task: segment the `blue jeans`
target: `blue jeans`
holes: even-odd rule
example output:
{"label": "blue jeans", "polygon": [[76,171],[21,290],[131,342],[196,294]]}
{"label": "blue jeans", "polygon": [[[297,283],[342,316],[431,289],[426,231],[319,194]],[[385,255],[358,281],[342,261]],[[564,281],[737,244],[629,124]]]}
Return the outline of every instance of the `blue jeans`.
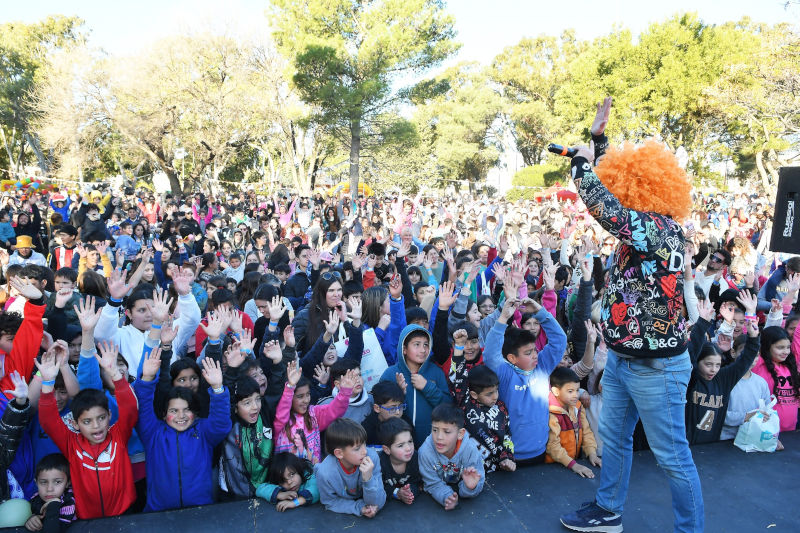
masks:
{"label": "blue jeans", "polygon": [[659,465],[668,475],[672,496],[676,532],[702,532],[704,528],[704,509],[699,477],[689,449],[685,426],[685,407],[687,387],[692,368],[688,351],[676,356],[652,361],[653,366],[620,357],[610,349],[602,381],[603,406],[599,423],[599,432],[604,445],[599,488],[596,495],[597,505],[609,511],[621,514],[627,494],[631,470],[633,434],[637,421],[641,417],[648,441]]}

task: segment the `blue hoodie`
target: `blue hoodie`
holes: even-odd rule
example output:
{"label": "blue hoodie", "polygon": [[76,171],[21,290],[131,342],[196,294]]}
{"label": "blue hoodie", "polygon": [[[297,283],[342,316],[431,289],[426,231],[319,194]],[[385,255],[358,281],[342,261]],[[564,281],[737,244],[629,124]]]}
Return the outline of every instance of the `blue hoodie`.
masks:
{"label": "blue hoodie", "polygon": [[502,353],[507,324],[496,322],[487,336],[483,356],[484,364],[493,370],[499,377],[499,397],[506,405],[509,415],[509,422],[515,457],[521,460],[535,458],[545,452],[549,431],[549,376],[563,358],[567,344],[567,337],[555,318],[543,308],[534,315],[547,335],[548,342],[538,353],[538,361],[536,367],[530,372],[524,372],[505,360]]}
{"label": "blue hoodie", "polygon": [[216,395],[209,387],[210,405],[208,419],[197,419],[190,428],[180,433],[155,416],[153,404],[157,382],[137,380],[133,385],[139,400],[139,416],[137,427],[146,451],[147,489],[147,503],[144,511],[155,511],[214,503],[213,451],[216,446],[224,440],[232,426],[230,415],[230,396],[227,389]]}
{"label": "blue hoodie", "polygon": [[[432,340],[430,332],[421,326],[412,324],[405,327],[400,334],[397,347],[397,363],[386,370],[381,377],[381,381],[387,381],[396,382],[396,373],[402,373],[407,384],[406,401],[407,406],[406,413],[413,423],[415,431],[414,438],[416,447],[419,448],[431,432],[431,415],[433,408],[442,403],[452,403],[452,399],[444,372],[432,359],[429,352],[428,356],[420,368],[418,373],[428,381],[426,385],[420,392],[413,387],[411,381],[411,372],[407,365],[405,356],[403,352],[404,341],[412,331],[418,330],[423,332],[428,336],[429,344],[432,348]],[[546,422],[545,431],[549,427]]]}

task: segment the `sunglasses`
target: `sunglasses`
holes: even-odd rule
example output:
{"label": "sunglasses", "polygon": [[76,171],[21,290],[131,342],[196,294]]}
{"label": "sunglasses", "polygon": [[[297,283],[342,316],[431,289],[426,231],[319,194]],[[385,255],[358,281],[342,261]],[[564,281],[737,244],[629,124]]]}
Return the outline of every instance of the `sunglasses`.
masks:
{"label": "sunglasses", "polygon": [[322,273],[321,278],[326,281],[330,281],[333,279],[341,280],[342,278],[341,274],[337,271],[329,271],[329,272]]}
{"label": "sunglasses", "polygon": [[711,262],[716,262],[721,263],[725,260],[724,259],[719,257],[720,256],[712,256],[710,259]]}

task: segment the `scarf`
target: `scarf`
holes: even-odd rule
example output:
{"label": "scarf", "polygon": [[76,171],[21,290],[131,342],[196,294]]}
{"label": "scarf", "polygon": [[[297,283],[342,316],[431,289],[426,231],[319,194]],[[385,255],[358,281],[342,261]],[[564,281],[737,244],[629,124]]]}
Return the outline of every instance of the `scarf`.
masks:
{"label": "scarf", "polygon": [[273,445],[272,435],[270,427],[265,434],[261,415],[259,415],[256,423],[250,426],[242,426],[241,439],[241,445],[245,470],[248,474],[251,484],[256,487],[265,482],[267,477]]}

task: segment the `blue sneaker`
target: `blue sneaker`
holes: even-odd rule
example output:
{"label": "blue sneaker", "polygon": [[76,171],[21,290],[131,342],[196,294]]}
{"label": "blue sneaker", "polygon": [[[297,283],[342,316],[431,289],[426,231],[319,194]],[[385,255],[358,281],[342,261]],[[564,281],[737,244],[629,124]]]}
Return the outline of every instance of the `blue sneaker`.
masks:
{"label": "blue sneaker", "polygon": [[621,515],[607,511],[596,504],[596,502],[592,502],[588,504],[584,504],[579,510],[563,515],[560,519],[561,523],[567,528],[574,531],[587,532],[622,533],[623,529]]}

